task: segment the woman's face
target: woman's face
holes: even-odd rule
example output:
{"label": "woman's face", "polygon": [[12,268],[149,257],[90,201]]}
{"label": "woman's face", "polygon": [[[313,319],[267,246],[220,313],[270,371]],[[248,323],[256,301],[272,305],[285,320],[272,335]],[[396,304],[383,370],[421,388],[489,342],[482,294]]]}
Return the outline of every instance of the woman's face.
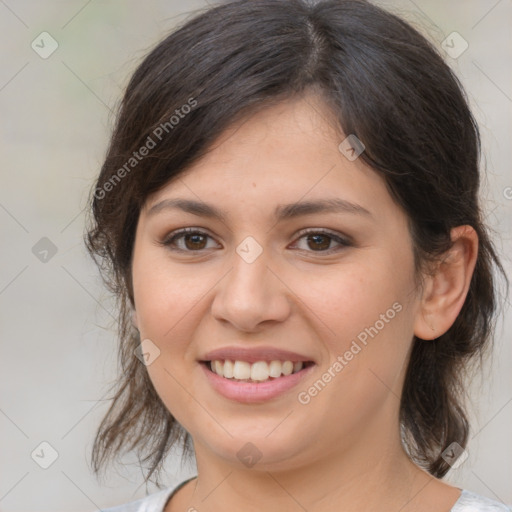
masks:
{"label": "woman's face", "polygon": [[[132,270],[135,302],[135,321],[139,328],[151,381],[170,412],[192,436],[198,462],[210,458],[222,463],[273,468],[291,467],[354,450],[380,450],[399,439],[398,413],[400,395],[420,301],[414,279],[413,252],[405,214],[392,200],[383,179],[352,154],[338,149],[345,136],[340,137],[325,105],[311,95],[260,111],[223,133],[209,153],[145,203],[137,227]],[[219,360],[211,365],[225,376],[212,373],[208,361]],[[186,227],[193,233],[177,234]]]}

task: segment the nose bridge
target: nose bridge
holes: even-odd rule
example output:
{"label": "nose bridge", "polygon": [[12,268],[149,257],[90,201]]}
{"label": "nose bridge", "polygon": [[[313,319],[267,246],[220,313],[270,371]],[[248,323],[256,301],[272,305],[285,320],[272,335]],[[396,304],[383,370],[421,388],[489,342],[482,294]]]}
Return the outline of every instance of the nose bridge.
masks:
{"label": "nose bridge", "polygon": [[218,319],[227,320],[241,330],[252,330],[260,323],[267,320],[283,320],[289,313],[289,305],[284,286],[269,268],[273,266],[270,256],[270,249],[264,249],[253,237],[247,237],[237,246],[232,258],[232,268],[220,282],[212,304],[212,314]]}

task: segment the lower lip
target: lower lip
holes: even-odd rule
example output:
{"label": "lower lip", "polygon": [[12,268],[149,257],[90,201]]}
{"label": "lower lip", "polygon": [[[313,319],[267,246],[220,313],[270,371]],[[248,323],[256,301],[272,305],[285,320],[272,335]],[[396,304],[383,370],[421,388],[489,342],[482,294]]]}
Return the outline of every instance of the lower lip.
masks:
{"label": "lower lip", "polygon": [[260,402],[269,400],[283,394],[299,384],[313,369],[315,365],[310,365],[296,373],[286,376],[282,376],[273,380],[258,383],[242,382],[224,378],[213,372],[207,366],[207,364],[201,363],[204,372],[211,385],[218,393],[226,398],[239,402],[248,403]]}

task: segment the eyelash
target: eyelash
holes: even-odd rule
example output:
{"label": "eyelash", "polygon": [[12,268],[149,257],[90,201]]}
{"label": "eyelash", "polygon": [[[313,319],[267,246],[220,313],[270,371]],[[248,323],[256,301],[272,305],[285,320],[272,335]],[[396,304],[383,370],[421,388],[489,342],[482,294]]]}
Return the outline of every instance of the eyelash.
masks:
{"label": "eyelash", "polygon": [[[170,233],[160,244],[172,251],[179,252],[197,253],[205,251],[202,249],[196,251],[192,250],[180,249],[172,246],[175,241],[176,240],[188,234],[200,235],[212,238],[209,234],[196,228],[183,228],[183,229]],[[321,229],[309,229],[299,232],[299,239],[311,234],[327,236],[338,243],[343,247],[349,247],[354,245],[350,240],[341,237],[329,231]],[[308,250],[304,250],[307,252],[329,254],[338,251],[331,249],[318,251]]]}

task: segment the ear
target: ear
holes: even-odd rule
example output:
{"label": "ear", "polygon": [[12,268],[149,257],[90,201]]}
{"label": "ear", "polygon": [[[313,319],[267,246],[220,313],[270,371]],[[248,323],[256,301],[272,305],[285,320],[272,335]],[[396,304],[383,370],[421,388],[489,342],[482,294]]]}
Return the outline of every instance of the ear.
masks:
{"label": "ear", "polygon": [[419,338],[426,340],[431,340],[439,337],[446,332],[452,326],[461,310],[466,298],[476,263],[478,252],[478,237],[474,229],[468,225],[455,227],[451,231],[452,247],[442,258],[435,268],[434,273],[426,278],[420,306],[414,325],[414,334]]}
{"label": "ear", "polygon": [[132,321],[132,325],[137,329],[139,329],[138,323],[136,310],[133,307],[131,317]]}

